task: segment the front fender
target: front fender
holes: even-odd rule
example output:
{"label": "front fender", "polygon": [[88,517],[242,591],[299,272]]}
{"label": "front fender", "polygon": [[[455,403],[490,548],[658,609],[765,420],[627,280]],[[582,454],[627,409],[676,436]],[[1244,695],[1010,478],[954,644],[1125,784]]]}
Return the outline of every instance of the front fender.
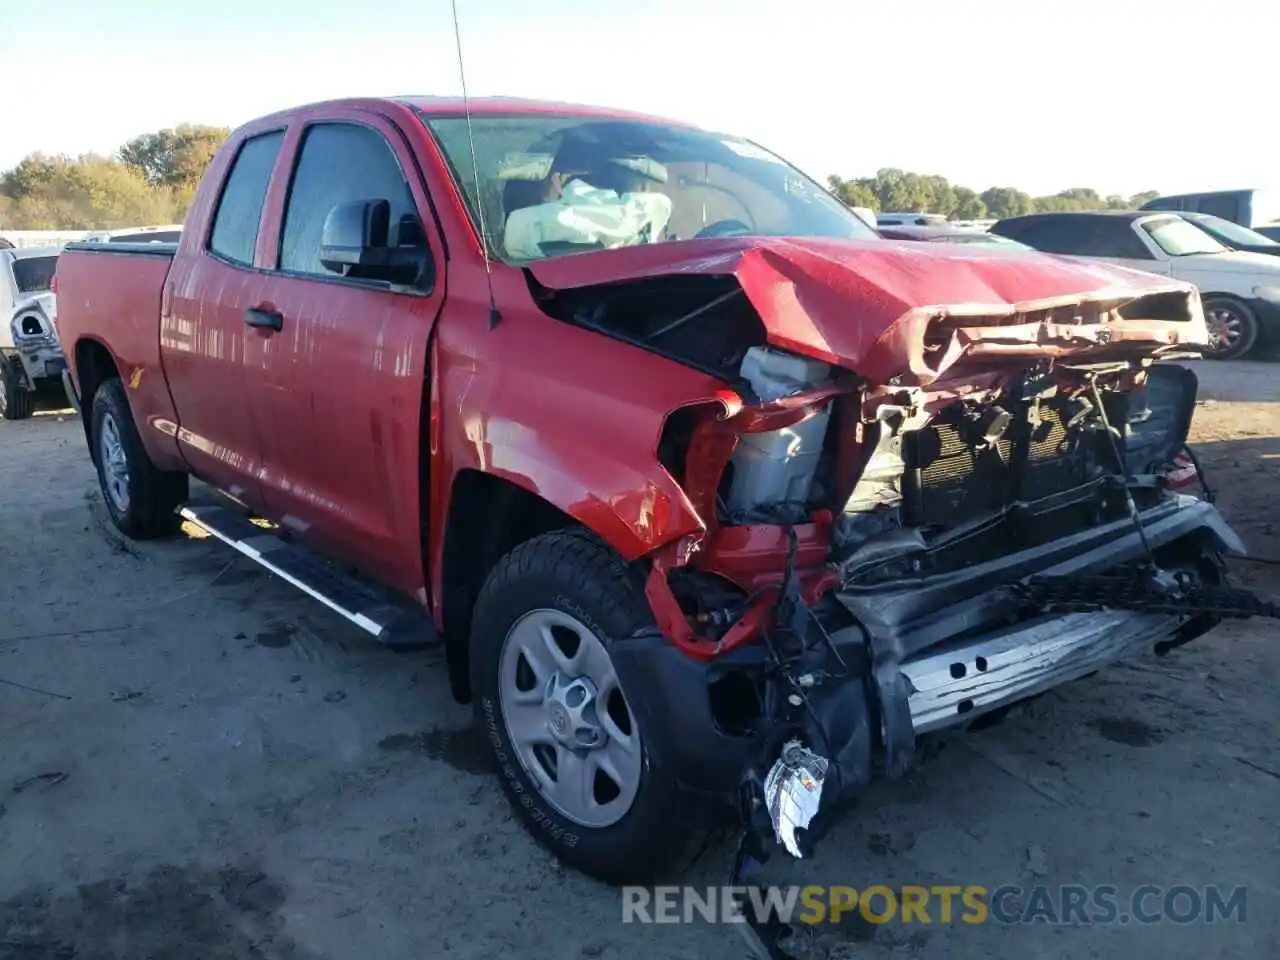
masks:
{"label": "front fender", "polygon": [[690,404],[721,400],[725,387],[712,377],[643,350],[550,318],[536,311],[519,312],[512,308],[498,327],[476,339],[464,323],[444,321],[433,355],[431,442],[438,468],[433,475],[432,509],[434,537],[432,556],[439,558],[454,478],[465,469],[500,477],[528,490],[600,535],[623,557],[629,561],[706,527],[687,495],[659,460],[658,444],[669,413]]}
{"label": "front fender", "polygon": [[683,490],[653,456],[657,438],[636,448],[649,454],[647,462],[630,459],[600,445],[579,444],[560,433],[553,435],[537,434],[518,422],[492,418],[487,425],[491,457],[486,471],[534,493],[605,539],[625,559],[631,561],[683,536],[705,532],[705,525]]}

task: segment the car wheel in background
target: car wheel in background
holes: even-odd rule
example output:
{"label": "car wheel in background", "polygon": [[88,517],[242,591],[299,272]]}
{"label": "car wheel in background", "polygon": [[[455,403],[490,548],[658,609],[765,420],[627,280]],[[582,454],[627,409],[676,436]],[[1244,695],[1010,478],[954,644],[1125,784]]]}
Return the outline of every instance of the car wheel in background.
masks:
{"label": "car wheel in background", "polygon": [[116,527],[127,536],[134,539],[152,539],[172,533],[180,526],[175,510],[188,496],[188,478],[186,474],[161,471],[150,460],[138,433],[122,382],[118,379],[110,379],[101,384],[94,395],[92,409],[92,450],[105,505]]}
{"label": "car wheel in background", "polygon": [[0,356],[0,416],[7,420],[13,421],[27,419],[34,414],[36,394],[22,387],[17,371],[14,367],[16,360]]}
{"label": "car wheel in background", "polygon": [[1203,308],[1210,335],[1210,344],[1204,355],[1209,359],[1232,360],[1241,358],[1252,350],[1258,338],[1259,327],[1256,315],[1246,304],[1234,298],[1223,296],[1211,296],[1204,299]]}

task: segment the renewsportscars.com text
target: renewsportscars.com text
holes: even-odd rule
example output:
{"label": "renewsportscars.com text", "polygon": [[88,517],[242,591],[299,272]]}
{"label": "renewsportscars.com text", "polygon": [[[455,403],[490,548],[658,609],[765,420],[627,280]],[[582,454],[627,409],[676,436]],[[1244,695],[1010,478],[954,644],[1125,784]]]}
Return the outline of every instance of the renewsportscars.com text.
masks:
{"label": "renewsportscars.com text", "polygon": [[1125,891],[1114,885],[1002,886],[958,885],[873,885],[860,890],[851,886],[759,887],[624,887],[622,891],[623,923],[743,922],[747,917],[763,920],[772,916],[789,923],[834,923],[857,914],[869,923],[940,924],[1066,924],[1245,923],[1247,916],[1247,890],[1244,886],[1142,885]]}

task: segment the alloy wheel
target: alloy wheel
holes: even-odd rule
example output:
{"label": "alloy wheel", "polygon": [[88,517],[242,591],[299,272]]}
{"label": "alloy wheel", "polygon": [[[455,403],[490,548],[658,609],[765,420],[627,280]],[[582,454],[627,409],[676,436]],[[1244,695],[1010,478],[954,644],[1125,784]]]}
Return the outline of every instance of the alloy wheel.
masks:
{"label": "alloy wheel", "polygon": [[633,805],[640,783],[643,756],[639,728],[623,693],[604,641],[575,618],[557,610],[538,609],[525,614],[511,628],[504,641],[499,670],[499,701],[507,733],[522,765],[547,802],[562,815],[583,827],[606,828],[620,821]]}
{"label": "alloy wheel", "polygon": [[102,416],[99,428],[99,455],[102,468],[104,490],[118,511],[122,513],[127,511],[130,504],[128,464],[118,425],[110,412]]}

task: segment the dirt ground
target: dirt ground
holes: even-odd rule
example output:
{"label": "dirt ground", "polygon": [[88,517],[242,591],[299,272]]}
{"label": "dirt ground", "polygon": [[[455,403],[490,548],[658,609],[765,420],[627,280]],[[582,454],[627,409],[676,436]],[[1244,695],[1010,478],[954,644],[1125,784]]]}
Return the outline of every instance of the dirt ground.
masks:
{"label": "dirt ground", "polygon": [[[385,652],[315,602],[207,539],[134,546],[108,531],[78,419],[47,414],[22,424],[0,423],[0,889],[0,959],[239,960],[486,958],[737,958],[743,953],[733,931],[707,924],[623,925],[619,894],[558,867],[513,821],[469,729],[469,711],[452,703],[438,654]],[[776,862],[770,873],[782,883],[1046,885],[1245,885],[1248,899],[1244,924],[870,925],[860,920],[816,929],[799,948],[812,958],[915,956],[983,958],[1280,957],[1280,757],[1280,659],[1273,622],[1229,624],[1168,657],[1116,667],[1036,700],[993,728],[949,741],[907,781],[878,787],[810,863]],[[1194,439],[1224,509],[1255,554],[1280,558],[1280,366],[1204,363]],[[1280,601],[1280,572],[1274,566],[1235,564],[1238,579]],[[690,884],[724,883],[729,853],[720,849],[693,868]]]}

